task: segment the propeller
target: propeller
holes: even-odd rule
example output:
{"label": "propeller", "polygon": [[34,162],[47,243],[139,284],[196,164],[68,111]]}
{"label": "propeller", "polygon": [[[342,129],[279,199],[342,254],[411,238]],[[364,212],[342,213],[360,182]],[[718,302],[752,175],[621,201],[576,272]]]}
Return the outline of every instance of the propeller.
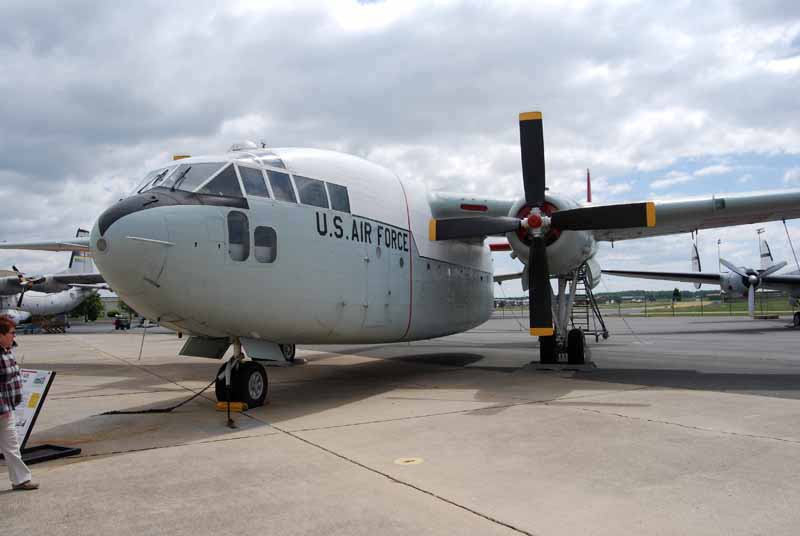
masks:
{"label": "propeller", "polygon": [[46,281],[46,278],[42,276],[34,277],[27,277],[14,265],[11,267],[18,277],[21,290],[17,304],[17,308],[21,307],[25,293],[35,285]]}
{"label": "propeller", "polygon": [[757,270],[750,268],[738,267],[724,259],[720,259],[720,263],[727,267],[732,272],[740,276],[744,285],[748,290],[748,310],[751,317],[755,315],[755,289],[760,285],[762,278],[776,272],[785,266],[788,262],[784,261],[774,264],[763,270]]}
{"label": "propeller", "polygon": [[546,236],[549,229],[564,230],[596,230],[655,226],[655,206],[652,202],[588,207],[557,211],[549,215],[544,213],[546,184],[542,118],[541,112],[520,113],[519,120],[522,174],[526,205],[532,209],[525,218],[503,217],[482,217],[432,219],[429,224],[429,239],[437,240],[476,238],[524,230],[531,238],[527,268],[527,281],[529,290],[530,334],[536,336],[550,336],[554,334],[552,316],[550,278],[546,250]]}

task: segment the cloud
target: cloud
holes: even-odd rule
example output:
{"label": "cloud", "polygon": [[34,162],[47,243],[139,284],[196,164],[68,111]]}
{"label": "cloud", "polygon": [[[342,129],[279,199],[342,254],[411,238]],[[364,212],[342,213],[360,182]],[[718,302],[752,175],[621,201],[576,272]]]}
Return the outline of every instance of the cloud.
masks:
{"label": "cloud", "polygon": [[653,181],[650,183],[650,187],[657,190],[664,189],[680,184],[684,184],[695,180],[694,177],[688,174],[676,172],[673,171],[667,174],[664,178]]}
{"label": "cloud", "polygon": [[786,171],[783,177],[783,182],[787,184],[796,183],[800,182],[800,167],[796,167]]}
{"label": "cloud", "polygon": [[716,165],[708,166],[698,170],[694,172],[694,176],[703,176],[723,174],[728,173],[734,169],[729,166],[721,164]]}

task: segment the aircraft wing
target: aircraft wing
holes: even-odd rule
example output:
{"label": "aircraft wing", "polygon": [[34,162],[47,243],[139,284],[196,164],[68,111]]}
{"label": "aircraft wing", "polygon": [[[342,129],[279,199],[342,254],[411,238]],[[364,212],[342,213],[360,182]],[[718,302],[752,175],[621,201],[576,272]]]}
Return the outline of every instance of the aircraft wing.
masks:
{"label": "aircraft wing", "polygon": [[502,274],[493,276],[494,282],[502,284],[502,282],[517,279],[521,279],[524,273],[523,271],[518,273],[508,274]]}
{"label": "aircraft wing", "polygon": [[65,240],[24,242],[0,242],[0,249],[32,250],[51,251],[90,251],[89,242],[89,237],[74,237]]}
{"label": "aircraft wing", "polygon": [[87,274],[60,274],[51,276],[55,281],[66,284],[75,285],[92,285],[106,283],[102,275],[98,273],[89,273]]}
{"label": "aircraft wing", "polygon": [[720,284],[720,274],[716,273],[688,272],[662,272],[640,271],[614,270],[602,270],[603,275],[604,274],[643,279],[669,280],[672,281],[705,283],[716,284]]}
{"label": "aircraft wing", "polygon": [[800,218],[800,190],[788,190],[750,194],[733,194],[683,200],[655,201],[656,222],[654,227],[639,227],[620,229],[597,230],[593,232],[595,239],[605,241],[614,241],[689,232],[694,230],[732,226],[762,222]]}
{"label": "aircraft wing", "polygon": [[776,289],[781,289],[788,290],[800,288],[800,275],[794,274],[795,275],[788,274],[784,275],[772,275],[764,276],[761,281],[761,286]]}

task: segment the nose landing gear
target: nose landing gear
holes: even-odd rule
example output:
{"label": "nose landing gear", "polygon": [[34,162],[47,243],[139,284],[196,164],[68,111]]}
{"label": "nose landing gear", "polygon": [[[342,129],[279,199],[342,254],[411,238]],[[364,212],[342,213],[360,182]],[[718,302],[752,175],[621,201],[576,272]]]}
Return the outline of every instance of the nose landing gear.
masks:
{"label": "nose landing gear", "polygon": [[234,355],[224,364],[220,367],[215,384],[215,394],[219,402],[244,402],[248,408],[260,407],[265,403],[268,393],[268,378],[266,370],[261,364],[255,361],[244,361],[245,357],[241,349],[241,344],[238,339],[234,339]]}

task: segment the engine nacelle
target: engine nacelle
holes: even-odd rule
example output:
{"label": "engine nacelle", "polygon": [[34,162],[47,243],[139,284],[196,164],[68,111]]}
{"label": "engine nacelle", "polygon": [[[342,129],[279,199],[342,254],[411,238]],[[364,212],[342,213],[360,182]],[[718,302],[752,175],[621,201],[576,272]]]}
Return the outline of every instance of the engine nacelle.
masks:
{"label": "engine nacelle", "polygon": [[[598,246],[591,232],[587,231],[562,231],[555,229],[550,229],[545,236],[547,250],[548,267],[551,275],[566,274],[576,269],[595,255]],[[523,263],[527,264],[529,256],[529,243],[527,239],[523,240],[524,233],[511,232],[506,235],[510,245],[517,256]],[[543,214],[549,215],[556,211],[581,207],[577,203],[569,199],[546,194],[545,203],[542,209]],[[515,202],[509,212],[509,216],[521,219],[525,218],[531,210],[527,207],[524,198]],[[597,274],[595,281],[599,282],[600,267],[595,263]]]}
{"label": "engine nacelle", "polygon": [[3,277],[0,281],[0,295],[10,295],[18,293],[21,291],[21,286],[18,279],[15,277]]}
{"label": "engine nacelle", "polygon": [[748,292],[748,288],[740,275],[730,272],[728,273],[722,273],[720,276],[720,284],[723,291],[729,294],[740,296],[747,296]]}
{"label": "engine nacelle", "polygon": [[56,281],[53,277],[46,277],[44,281],[33,285],[30,290],[38,292],[49,293],[53,293],[60,292],[72,288],[67,284]]}
{"label": "engine nacelle", "polygon": [[600,282],[602,270],[598,262],[593,258],[591,258],[586,261],[586,274],[589,285],[591,289],[594,289]]}

